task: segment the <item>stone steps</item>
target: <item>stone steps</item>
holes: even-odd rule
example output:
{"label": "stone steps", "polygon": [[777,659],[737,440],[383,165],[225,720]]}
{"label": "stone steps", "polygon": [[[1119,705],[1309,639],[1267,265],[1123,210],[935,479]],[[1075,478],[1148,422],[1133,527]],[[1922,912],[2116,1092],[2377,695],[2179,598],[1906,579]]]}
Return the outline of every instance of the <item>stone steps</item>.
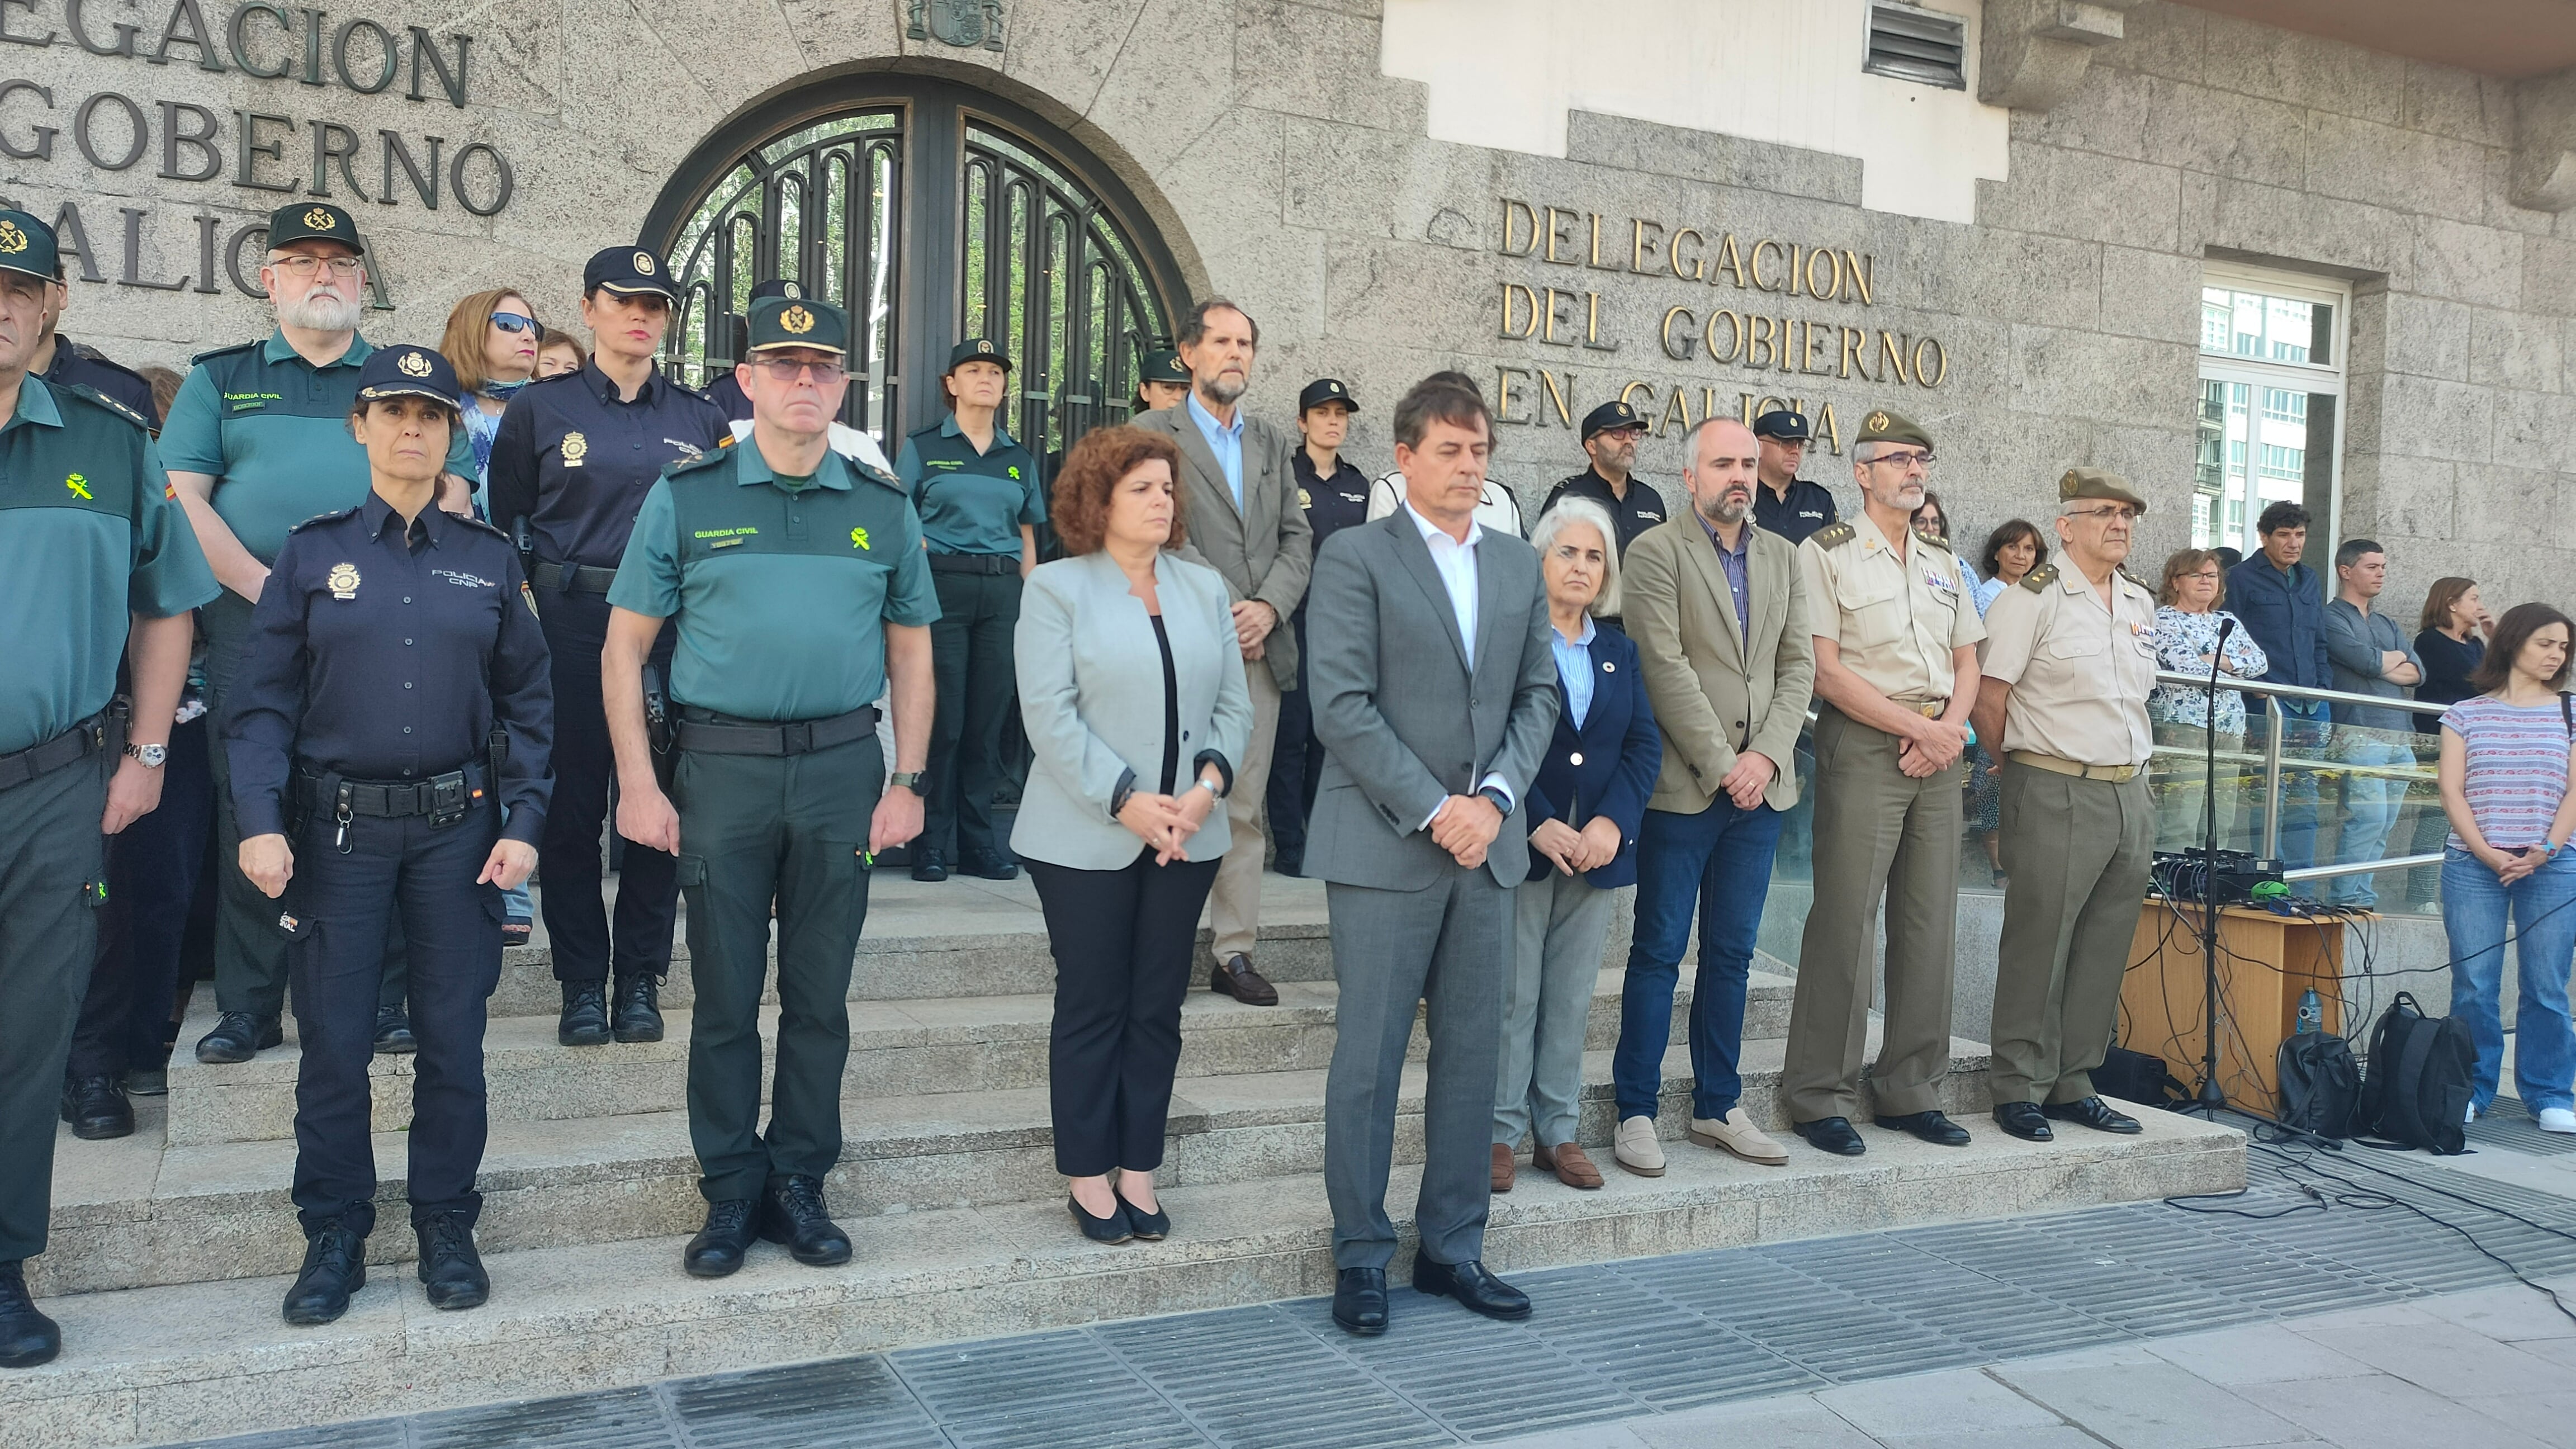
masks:
{"label": "stone steps", "polygon": [[[1329,1293],[1329,1217],[1319,1177],[1305,1173],[1199,1184],[1176,1178],[1165,1193],[1175,1235],[1163,1244],[1092,1245],[1075,1234],[1056,1190],[998,1204],[849,1219],[857,1261],[841,1269],[805,1269],[768,1244],[732,1279],[688,1279],[676,1263],[687,1226],[656,1225],[648,1242],[582,1242],[551,1233],[523,1242],[502,1200],[485,1221],[494,1300],[480,1311],[445,1315],[429,1309],[408,1266],[379,1267],[345,1320],[322,1329],[289,1329],[277,1316],[292,1254],[258,1276],[78,1294],[45,1305],[65,1324],[67,1351],[51,1366],[0,1375],[0,1421],[11,1449],[99,1449],[650,1382],[656,1379],[1119,1318]],[[2074,1132],[2052,1144],[2024,1144],[1984,1129],[1970,1149],[1941,1149],[1873,1130],[1867,1156],[1844,1160],[1794,1147],[1790,1166],[1766,1170],[1684,1144],[1663,1179],[1637,1179],[1608,1166],[1609,1187],[1582,1194],[1533,1175],[1495,1202],[1486,1260],[1501,1271],[2228,1189],[2243,1183],[2243,1138],[2229,1129],[2148,1111],[2146,1134],[2130,1140]],[[1416,1332],[1460,1310],[1400,1295],[1396,1333]],[[1398,1166],[1387,1206],[1407,1225],[1419,1170]],[[279,1191],[257,1227],[268,1242],[296,1237]],[[386,1217],[377,1242],[409,1237],[398,1209]]]}

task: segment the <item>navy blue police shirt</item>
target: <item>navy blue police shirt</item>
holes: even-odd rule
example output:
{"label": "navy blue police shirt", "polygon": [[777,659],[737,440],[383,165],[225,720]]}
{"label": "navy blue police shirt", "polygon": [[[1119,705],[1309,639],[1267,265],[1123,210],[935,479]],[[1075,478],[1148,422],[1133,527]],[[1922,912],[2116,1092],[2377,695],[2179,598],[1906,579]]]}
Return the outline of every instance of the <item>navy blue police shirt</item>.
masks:
{"label": "navy blue police shirt", "polygon": [[1756,523],[1766,531],[1780,534],[1794,545],[1839,520],[1833,494],[1821,484],[1805,479],[1794,480],[1785,496],[1775,493],[1769,484],[1756,480],[1753,512]]}
{"label": "navy blue police shirt", "polygon": [[614,569],[620,564],[643,497],[667,466],[695,460],[730,437],[729,418],[704,395],[650,372],[633,401],[620,399],[616,385],[592,361],[579,370],[536,382],[513,396],[498,425],[489,467],[488,502],[491,520],[509,537],[518,537],[517,519],[528,518],[536,556],[548,562]]}
{"label": "navy blue police shirt", "polygon": [[428,507],[407,528],[382,497],[373,493],[357,508],[320,516],[292,529],[264,585],[224,733],[242,835],[284,833],[291,775],[297,761],[353,780],[414,783],[485,758],[495,724],[507,731],[508,748],[496,788],[508,838],[536,844],[550,796],[549,760],[554,718],[547,649],[514,547],[496,529]]}
{"label": "navy blue police shirt", "polygon": [[130,369],[57,333],[54,358],[42,375],[47,382],[61,386],[84,385],[132,410],[157,431],[161,414],[154,402],[149,381]]}
{"label": "navy blue police shirt", "polygon": [[[1328,477],[1318,477],[1312,457],[1302,445],[1292,450],[1292,462],[1299,493],[1313,536],[1313,548],[1319,552],[1327,539],[1338,530],[1366,521],[1370,485],[1366,475],[1344,458],[1337,458],[1337,469]],[[1303,612],[1304,604],[1301,598],[1299,612]]]}

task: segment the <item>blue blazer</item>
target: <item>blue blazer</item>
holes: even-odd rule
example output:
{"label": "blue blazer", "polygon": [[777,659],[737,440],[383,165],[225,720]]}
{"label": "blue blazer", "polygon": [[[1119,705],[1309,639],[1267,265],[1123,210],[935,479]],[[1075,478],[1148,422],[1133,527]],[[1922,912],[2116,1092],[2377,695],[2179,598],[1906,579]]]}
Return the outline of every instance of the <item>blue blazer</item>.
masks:
{"label": "blue blazer", "polygon": [[[1560,710],[1552,739],[1525,805],[1531,825],[1557,818],[1579,830],[1596,817],[1607,816],[1619,825],[1623,841],[1618,856],[1582,876],[1595,888],[1610,889],[1635,883],[1638,831],[1661,766],[1662,740],[1647,697],[1636,645],[1613,625],[1596,620],[1595,636],[1589,646],[1594,690],[1584,723],[1577,728],[1561,677],[1558,683]],[[1538,881],[1557,867],[1533,849],[1527,880]]]}

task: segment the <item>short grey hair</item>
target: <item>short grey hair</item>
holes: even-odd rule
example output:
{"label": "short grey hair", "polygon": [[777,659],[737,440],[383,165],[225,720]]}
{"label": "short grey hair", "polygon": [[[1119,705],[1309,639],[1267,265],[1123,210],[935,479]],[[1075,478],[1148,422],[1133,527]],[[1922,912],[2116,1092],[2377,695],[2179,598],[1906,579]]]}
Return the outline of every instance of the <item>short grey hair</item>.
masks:
{"label": "short grey hair", "polygon": [[1532,529],[1530,544],[1543,558],[1569,525],[1580,524],[1594,528],[1602,541],[1605,559],[1602,584],[1588,610],[1597,617],[1617,617],[1620,612],[1620,564],[1616,530],[1606,509],[1593,500],[1565,495],[1543,514]]}

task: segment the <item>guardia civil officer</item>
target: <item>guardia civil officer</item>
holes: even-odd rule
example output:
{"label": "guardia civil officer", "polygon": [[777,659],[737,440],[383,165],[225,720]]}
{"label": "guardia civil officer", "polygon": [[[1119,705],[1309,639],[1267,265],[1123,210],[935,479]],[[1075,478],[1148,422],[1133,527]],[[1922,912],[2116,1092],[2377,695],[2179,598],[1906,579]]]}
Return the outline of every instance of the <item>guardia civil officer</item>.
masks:
{"label": "guardia civil officer", "polygon": [[408,1197],[428,1301],[440,1310],[478,1307],[490,1293],[473,1235],[482,1200],[474,1185],[488,1130],[482,1060],[486,1000],[499,976],[504,893],[531,873],[548,800],[552,712],[545,644],[514,548],[498,530],[435,506],[441,464],[460,425],[458,380],[448,360],[425,346],[379,348],[361,369],[348,427],[369,458],[370,494],[363,503],[296,525],[281,548],[263,594],[224,732],[245,875],[272,901],[271,929],[288,938],[299,1045],[294,1200],[309,1249],[282,1308],[290,1325],[334,1322],[362,1285],[378,1186],[370,1135],[370,1038],[389,917],[403,918],[416,1049],[409,1134]]}
{"label": "guardia civil officer", "polygon": [[[596,253],[585,267],[581,314],[597,345],[581,369],[524,387],[504,411],[490,456],[490,515],[504,533],[527,544],[530,577],[549,646],[556,704],[555,789],[540,847],[543,909],[561,1001],[558,1040],[568,1047],[658,1041],[664,1033],[656,992],[670,960],[677,904],[676,864],[668,853],[629,842],[623,856],[613,921],[602,899],[601,848],[613,761],[601,692],[600,653],[610,615],[607,593],[645,494],[667,465],[701,457],[728,437],[725,413],[707,397],[662,377],[654,367],[675,299],[664,261],[649,249],[619,246]],[[652,660],[659,677],[667,678],[670,655],[666,644]]]}
{"label": "guardia civil officer", "polygon": [[[219,720],[229,709],[264,581],[293,524],[358,505],[368,496],[369,461],[348,430],[361,370],[375,349],[357,332],[367,283],[365,247],[349,214],[328,203],[296,203],[271,214],[260,278],[278,322],[270,337],[200,354],[169,408],[159,443],[173,485],[223,591],[202,615],[206,703]],[[215,978],[219,1022],[195,1046],[200,1062],[237,1064],[279,1043],[288,968],[285,940],[275,929],[276,910],[238,870],[239,830],[228,753],[212,751],[218,849]],[[471,438],[458,429],[447,462],[447,508],[468,513],[476,460]],[[406,1049],[411,1035],[402,1017],[400,967],[389,970],[378,1038],[387,1050]]]}
{"label": "guardia civil officer", "polygon": [[[1290,454],[1301,502],[1318,551],[1334,532],[1367,521],[1371,485],[1366,475],[1340,454],[1358,404],[1340,379],[1322,378],[1309,383],[1299,397],[1298,426],[1303,443]],[[1267,813],[1274,851],[1273,868],[1283,875],[1304,875],[1305,826],[1320,782],[1325,751],[1313,731],[1312,707],[1306,693],[1307,604],[1302,598],[1290,617],[1299,653],[1298,689],[1283,695],[1267,793]]]}
{"label": "guardia civil officer", "polygon": [[1134,414],[1180,406],[1188,394],[1192,380],[1188,366],[1175,349],[1159,349],[1147,352],[1140,365]]}
{"label": "guardia civil officer", "polygon": [[2153,741],[2146,700],[2154,685],[2156,597],[2121,569],[2145,500],[2116,472],[2076,467],[2060,479],[2059,561],[2029,574],[1990,604],[1984,623],[1990,637],[1974,717],[1981,739],[2003,745],[1999,836],[2008,874],[1991,1032],[1994,1116],[2006,1132],[2030,1140],[2050,1140],[2052,1119],[2119,1134],[2138,1134],[2141,1124],[2096,1096],[2090,1074],[2105,1058],[2116,1024],[2121,985],[2149,879],[2156,821],[2145,778]]}
{"label": "guardia civil officer", "polygon": [[[59,1328],[29,1300],[22,1262],[46,1249],[58,1093],[96,947],[96,909],[105,878],[104,839],[157,807],[166,747],[191,654],[191,610],[213,599],[217,587],[182,513],[166,499],[167,479],[143,419],[85,385],[51,386],[29,371],[58,254],[53,230],[27,213],[0,209],[0,580],[0,628],[12,642],[0,680],[0,1165],[0,1368],[41,1365],[60,1351]],[[109,714],[121,653],[132,661],[132,720]]]}
{"label": "guardia civil officer", "polygon": [[1811,440],[1809,421],[1794,410],[1775,409],[1758,416],[1753,425],[1758,455],[1754,513],[1759,527],[1786,537],[1793,545],[1838,521],[1837,505],[1829,488],[1797,476]]}
{"label": "guardia civil officer", "polygon": [[1562,496],[1586,497],[1601,504],[1611,517],[1618,536],[1615,543],[1622,555],[1636,537],[1667,520],[1666,506],[1659,492],[1633,475],[1638,446],[1648,427],[1644,418],[1625,401],[1611,401],[1587,412],[1581,427],[1582,446],[1592,463],[1585,471],[1560,481],[1549,493],[1540,511],[1541,515]]}
{"label": "guardia civil officer", "polygon": [[117,363],[95,349],[76,342],[59,331],[60,319],[72,299],[63,264],[58,254],[35,353],[27,370],[58,388],[76,384],[86,386],[119,403],[157,427],[160,410],[154,405],[150,382],[140,374]]}
{"label": "guardia civil officer", "polygon": [[[737,422],[749,421],[752,417],[751,403],[730,368],[708,383],[706,396],[721,409],[729,420]],[[783,297],[801,301],[804,297],[803,284],[791,279],[769,278],[756,282],[749,291],[746,306],[768,297]],[[738,347],[747,335],[747,331],[736,334]]]}
{"label": "guardia civil officer", "polygon": [[926,826],[911,851],[914,880],[944,880],[951,860],[966,874],[992,880],[1015,879],[1019,867],[993,833],[992,796],[1002,777],[1002,735],[1016,690],[1013,644],[1023,582],[1037,563],[1036,527],[1047,517],[1036,459],[1002,425],[1011,358],[989,338],[969,338],[954,346],[942,384],[950,415],[908,436],[897,459],[896,476],[911,492],[927,548],[940,616],[931,629],[937,700],[928,765]]}
{"label": "guardia civil officer", "polygon": [[[690,1274],[716,1277],[736,1271],[755,1232],[816,1267],[848,1261],[850,1241],[829,1219],[822,1180],[840,1158],[840,1090],[848,1046],[847,988],[865,912],[869,859],[921,831],[921,778],[935,696],[929,627],[939,615],[918,519],[898,480],[829,449],[827,429],[846,395],[847,314],[831,303],[769,298],[752,307],[748,356],[736,372],[756,410],[751,438],[669,471],[649,492],[615,583],[603,674],[620,780],[619,833],[679,855],[695,992],[686,1099],[708,1217],[682,1258]],[[671,685],[678,724],[673,792],[660,788],[640,687],[642,665],[665,621],[677,617]],[[779,1024],[768,1130],[762,1135],[760,1008],[776,902]],[[873,702],[888,693],[893,704],[898,771],[886,776]]]}
{"label": "guardia civil officer", "polygon": [[1934,456],[1928,433],[1896,413],[1876,409],[1855,440],[1854,473],[1865,501],[1861,515],[1817,532],[1800,545],[1800,567],[1815,651],[1814,906],[1805,923],[1781,1088],[1797,1133],[1822,1151],[1855,1156],[1866,1149],[1850,1118],[1856,1115],[1880,904],[1886,898],[1884,1041],[1870,1074],[1877,1123],[1939,1145],[1966,1145],[1969,1135],[1939,1111],[1939,1089],[1948,1072],[1961,796],[1960,759],[1979,679],[1975,645],[1984,635],[1960,561],[1945,546],[1910,529]]}

